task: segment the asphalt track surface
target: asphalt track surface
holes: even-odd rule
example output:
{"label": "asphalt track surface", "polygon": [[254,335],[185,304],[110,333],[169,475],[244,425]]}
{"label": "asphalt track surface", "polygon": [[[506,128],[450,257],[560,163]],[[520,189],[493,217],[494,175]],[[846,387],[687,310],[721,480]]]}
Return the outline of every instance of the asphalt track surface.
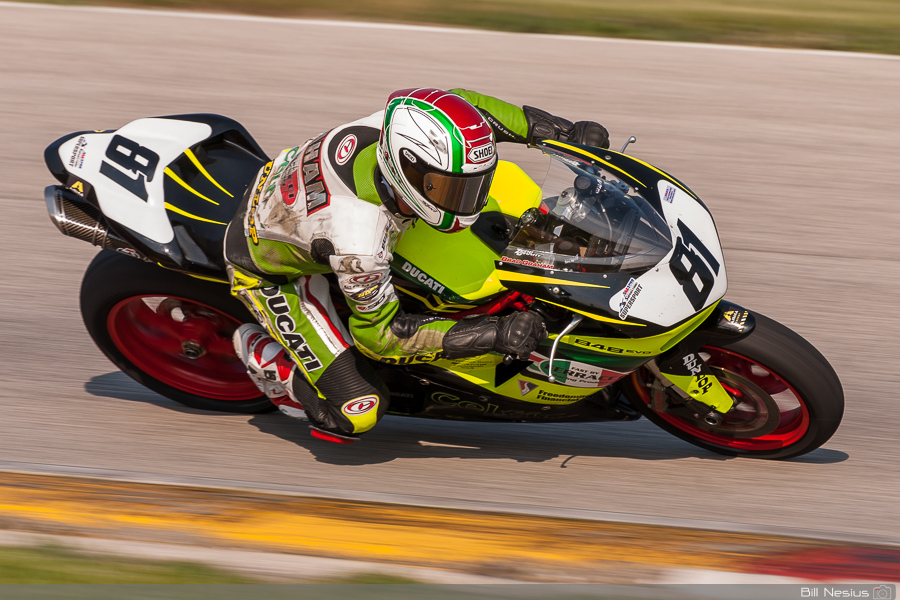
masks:
{"label": "asphalt track surface", "polygon": [[[3,286],[0,307],[0,468],[290,491],[329,496],[612,518],[642,522],[694,523],[739,530],[809,531],[831,536],[876,538],[900,543],[898,436],[900,249],[900,140],[896,98],[900,97],[900,59],[889,57],[699,46],[414,28],[207,17],[1,4],[0,9],[0,250]],[[41,160],[44,147],[62,134],[83,129],[115,128],[142,116],[199,112],[223,113],[242,122],[271,155],[331,127],[380,109],[389,91],[408,86],[463,86],[575,119],[593,118],[609,126],[616,148],[632,133],[639,138],[631,153],[677,175],[704,199],[715,215],[725,250],[730,284],[727,298],[780,320],[806,337],[829,358],[843,381],[848,404],[844,424],[822,449],[787,463],[724,458],[686,444],[645,422],[573,425],[474,424],[387,418],[355,447],[337,446],[312,439],[304,426],[278,414],[251,416],[205,413],[182,407],[131,382],[101,355],[82,328],[77,299],[81,275],[96,248],[60,235],[47,219],[41,190],[52,181]],[[501,148],[501,155],[538,174],[543,158],[522,148]]]}

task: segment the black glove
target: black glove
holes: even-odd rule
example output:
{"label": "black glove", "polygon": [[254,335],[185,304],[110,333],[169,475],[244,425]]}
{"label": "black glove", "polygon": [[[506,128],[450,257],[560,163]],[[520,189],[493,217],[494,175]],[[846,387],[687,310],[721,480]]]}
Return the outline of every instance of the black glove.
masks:
{"label": "black glove", "polygon": [[445,334],[442,345],[445,358],[452,359],[482,355],[492,351],[527,358],[540,342],[547,337],[547,331],[541,316],[533,312],[519,312],[500,318],[483,315],[462,319]]}
{"label": "black glove", "polygon": [[609,148],[609,138],[607,129],[598,123],[591,121],[580,121],[575,123],[530,106],[524,106],[523,109],[528,127],[526,138],[526,143],[533,144],[546,139],[564,141],[604,148]]}
{"label": "black glove", "polygon": [[518,312],[502,318],[498,321],[499,329],[494,345],[494,350],[499,353],[512,355],[524,359],[528,359],[531,353],[539,343],[548,337],[546,327],[542,317],[534,312]]}

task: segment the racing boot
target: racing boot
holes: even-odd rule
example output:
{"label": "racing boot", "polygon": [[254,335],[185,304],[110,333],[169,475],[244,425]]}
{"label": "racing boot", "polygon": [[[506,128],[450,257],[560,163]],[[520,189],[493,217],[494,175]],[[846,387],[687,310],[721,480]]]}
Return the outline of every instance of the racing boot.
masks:
{"label": "racing boot", "polygon": [[295,364],[281,345],[264,328],[254,324],[243,324],[233,333],[233,342],[236,354],[247,367],[248,375],[262,393],[266,395],[284,414],[304,421],[308,419],[303,407],[293,395],[293,381]]}

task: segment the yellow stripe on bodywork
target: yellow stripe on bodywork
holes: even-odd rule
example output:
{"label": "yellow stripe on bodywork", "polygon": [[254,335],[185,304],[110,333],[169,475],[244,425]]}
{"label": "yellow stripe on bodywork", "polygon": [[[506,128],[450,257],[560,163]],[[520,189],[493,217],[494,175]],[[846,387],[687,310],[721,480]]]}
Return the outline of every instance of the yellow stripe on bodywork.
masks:
{"label": "yellow stripe on bodywork", "polygon": [[581,155],[589,157],[603,164],[609,168],[618,172],[646,187],[642,182],[622,169],[591,153],[571,145],[565,143],[552,140],[546,140],[545,143],[561,147]]}
{"label": "yellow stripe on bodywork", "polygon": [[609,286],[595,284],[591,283],[579,282],[539,275],[533,275],[520,273],[509,271],[501,271],[499,270],[495,272],[498,279],[502,284],[503,280],[526,283],[549,283],[581,287],[609,288]]}
{"label": "yellow stripe on bodywork", "polygon": [[619,320],[592,313],[561,304],[556,303],[542,298],[541,301],[545,302],[588,317],[594,320],[610,323],[643,327],[647,325],[644,324],[636,323]]}
{"label": "yellow stripe on bodywork", "polygon": [[216,205],[219,205],[219,203],[209,198],[195,190],[178,176],[170,169],[167,166],[164,171],[164,172],[180,185],[195,195],[207,201]]}
{"label": "yellow stripe on bodywork", "polygon": [[447,312],[452,313],[475,308],[475,305],[458,304],[446,302],[442,300],[438,299],[438,302],[434,304],[431,303],[428,298],[419,295],[407,289],[400,286],[395,286],[395,290],[399,291],[421,302],[430,310],[440,312]]}
{"label": "yellow stripe on bodywork", "polygon": [[[646,354],[648,356],[659,354],[674,346],[688,335],[713,312],[719,301],[717,301],[686,322],[664,333],[644,338],[605,338],[576,334],[567,335],[560,340],[562,343],[604,354],[633,356]],[[624,349],[624,353],[608,351],[604,349],[608,344]],[[583,343],[576,343],[576,339]]]}
{"label": "yellow stripe on bodywork", "polygon": [[218,188],[229,196],[233,198],[234,196],[218,183],[200,163],[196,157],[190,149],[186,149],[184,153],[205,177]]}
{"label": "yellow stripe on bodywork", "polygon": [[[610,167],[643,185],[639,180],[617,167],[593,154],[576,147],[564,143],[551,140],[547,140],[546,143],[556,145],[590,157]],[[606,150],[609,152],[620,156],[624,156],[656,172],[664,177],[670,182],[696,199],[700,199],[683,185],[673,180],[672,176],[669,175],[648,163],[629,155],[623,155],[617,152]]]}
{"label": "yellow stripe on bodywork", "polygon": [[225,226],[227,225],[227,223],[221,222],[200,217],[187,212],[182,210],[167,202],[165,204],[165,208],[183,216],[200,221],[213,223]]}

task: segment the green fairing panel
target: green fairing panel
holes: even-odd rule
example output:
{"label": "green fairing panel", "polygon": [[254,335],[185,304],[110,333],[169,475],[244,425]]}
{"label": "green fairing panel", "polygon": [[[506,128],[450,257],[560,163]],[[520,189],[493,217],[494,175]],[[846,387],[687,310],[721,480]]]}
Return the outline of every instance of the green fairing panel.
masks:
{"label": "green fairing panel", "polygon": [[[500,257],[469,229],[454,233],[442,233],[418,221],[404,235],[395,248],[392,269],[399,276],[418,284],[427,294],[435,294],[449,302],[479,302],[506,290],[496,278],[494,263]],[[527,209],[538,206],[541,200],[540,189],[517,165],[504,161],[499,161],[485,211],[496,211],[517,218]],[[422,280],[434,282],[426,286]],[[419,272],[426,274],[417,279]]]}

